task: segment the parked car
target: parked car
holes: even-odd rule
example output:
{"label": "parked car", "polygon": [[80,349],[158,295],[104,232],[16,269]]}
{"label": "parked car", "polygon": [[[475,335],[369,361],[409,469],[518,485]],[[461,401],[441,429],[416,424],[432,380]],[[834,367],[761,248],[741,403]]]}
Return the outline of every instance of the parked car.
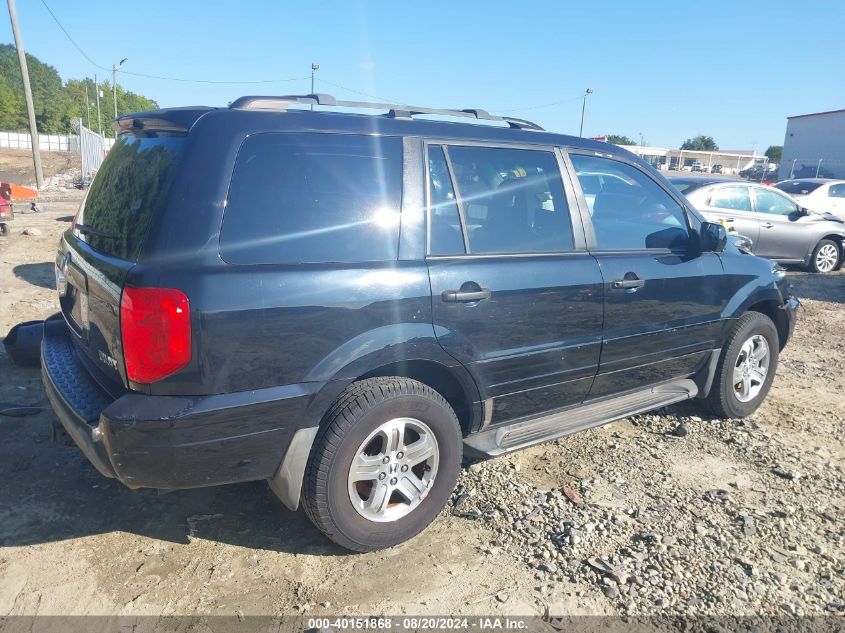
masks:
{"label": "parked car", "polygon": [[799,264],[814,272],[827,273],[839,268],[843,259],[843,241],[845,237],[845,222],[830,214],[819,214],[804,207],[791,197],[776,188],[740,180],[734,181],[719,179],[688,177],[669,179],[709,221],[729,224],[752,241],[754,254],[783,263]]}
{"label": "parked car", "polygon": [[803,206],[818,212],[827,212],[837,216],[841,219],[845,219],[845,180],[808,178],[806,179],[792,179],[779,182],[775,186],[782,191],[790,195]]}
{"label": "parked car", "polygon": [[[324,94],[299,97],[242,97],[226,108],[177,108],[121,116],[116,125],[120,136],[95,178],[70,229],[62,235],[55,263],[61,313],[45,321],[41,353],[47,395],[62,426],[99,471],[133,488],[177,489],[265,479],[288,508],[303,507],[316,526],[335,542],[357,552],[389,547],[410,538],[432,521],[451,495],[464,454],[496,456],[673,402],[697,398],[720,417],[747,417],[760,405],[772,385],[780,352],[793,330],[798,304],[780,267],[729,245],[724,227],[707,222],[667,181],[638,157],[614,145],[546,132],[531,122],[472,112],[340,102]],[[417,113],[486,119],[489,125],[419,120]],[[371,108],[388,114],[350,114],[306,109],[310,105]]]}

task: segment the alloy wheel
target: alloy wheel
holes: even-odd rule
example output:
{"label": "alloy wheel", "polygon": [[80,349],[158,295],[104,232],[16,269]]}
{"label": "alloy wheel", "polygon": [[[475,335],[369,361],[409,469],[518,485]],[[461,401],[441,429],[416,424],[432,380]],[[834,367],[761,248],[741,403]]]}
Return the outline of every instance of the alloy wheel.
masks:
{"label": "alloy wheel", "polygon": [[839,254],[837,248],[832,244],[825,244],[817,251],[815,263],[817,269],[821,272],[830,272],[837,265]]}
{"label": "alloy wheel", "polygon": [[439,460],[439,450],[437,440],[429,427],[421,421],[413,418],[395,418],[381,424],[363,441],[357,450],[350,466],[348,478],[348,493],[353,506],[360,515],[373,522],[389,522],[398,520],[413,511],[429,493],[436,477]]}
{"label": "alloy wheel", "polygon": [[733,372],[733,382],[735,395],[740,402],[747,402],[755,398],[760,392],[766,380],[769,371],[770,361],[769,345],[765,337],[756,333],[743,344],[736,360]]}

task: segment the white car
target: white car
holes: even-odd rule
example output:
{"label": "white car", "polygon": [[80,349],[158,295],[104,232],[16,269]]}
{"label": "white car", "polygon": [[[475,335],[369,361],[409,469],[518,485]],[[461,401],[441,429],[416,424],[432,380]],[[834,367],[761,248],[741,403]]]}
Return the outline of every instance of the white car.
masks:
{"label": "white car", "polygon": [[818,178],[787,179],[773,186],[790,195],[803,206],[819,213],[829,212],[845,220],[845,180],[841,180]]}

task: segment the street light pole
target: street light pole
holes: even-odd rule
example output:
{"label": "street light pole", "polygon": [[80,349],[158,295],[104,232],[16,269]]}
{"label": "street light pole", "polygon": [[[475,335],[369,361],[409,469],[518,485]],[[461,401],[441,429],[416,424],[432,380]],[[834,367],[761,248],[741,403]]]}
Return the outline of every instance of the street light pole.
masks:
{"label": "street light pole", "polygon": [[113,64],[113,70],[112,68],[113,78],[112,84],[113,86],[114,112],[114,118],[117,119],[118,115],[117,104],[116,81],[116,75],[117,69],[121,67],[127,60],[129,58],[124,58],[117,64]]}
{"label": "street light pole", "polygon": [[100,97],[100,89],[96,73],[94,76],[97,113],[98,131],[102,138],[102,124],[101,120]]}
{"label": "street light pole", "polygon": [[33,160],[37,188],[40,189],[43,185],[43,174],[40,153],[39,140],[26,58],[21,35],[19,30],[14,0],[7,0],[8,7],[12,29],[19,61],[29,122]]}
{"label": "street light pole", "polygon": [[593,90],[590,88],[588,88],[585,93],[583,99],[581,118],[581,122],[579,132],[579,136],[583,136],[583,129],[585,113],[586,103],[587,96],[593,93]]}
{"label": "street light pole", "polygon": [[[311,95],[315,94],[315,73],[320,67],[318,63],[311,63]],[[314,108],[313,104],[309,107],[312,112]]]}

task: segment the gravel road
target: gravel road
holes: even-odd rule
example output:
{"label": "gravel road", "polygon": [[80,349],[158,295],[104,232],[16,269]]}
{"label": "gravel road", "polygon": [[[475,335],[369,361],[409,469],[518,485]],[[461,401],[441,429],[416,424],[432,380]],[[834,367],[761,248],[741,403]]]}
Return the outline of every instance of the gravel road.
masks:
{"label": "gravel road", "polygon": [[[351,556],[325,541],[300,513],[287,512],[262,483],[162,494],[150,490],[132,491],[99,476],[76,449],[49,443],[50,410],[25,418],[0,418],[0,616],[22,614],[430,614],[623,614],[842,615],[845,611],[845,552],[843,467],[845,451],[845,339],[845,274],[818,276],[792,271],[790,277],[806,308],[793,340],[785,350],[771,394],[762,408],[746,421],[714,420],[692,402],[643,415],[464,469],[451,506],[419,538],[389,551]],[[21,321],[45,317],[56,310],[52,266],[56,241],[79,202],[79,192],[51,193],[38,215],[20,214],[11,225],[12,236],[0,239],[0,333]],[[15,368],[0,349],[0,403],[47,406],[38,370]]]}

